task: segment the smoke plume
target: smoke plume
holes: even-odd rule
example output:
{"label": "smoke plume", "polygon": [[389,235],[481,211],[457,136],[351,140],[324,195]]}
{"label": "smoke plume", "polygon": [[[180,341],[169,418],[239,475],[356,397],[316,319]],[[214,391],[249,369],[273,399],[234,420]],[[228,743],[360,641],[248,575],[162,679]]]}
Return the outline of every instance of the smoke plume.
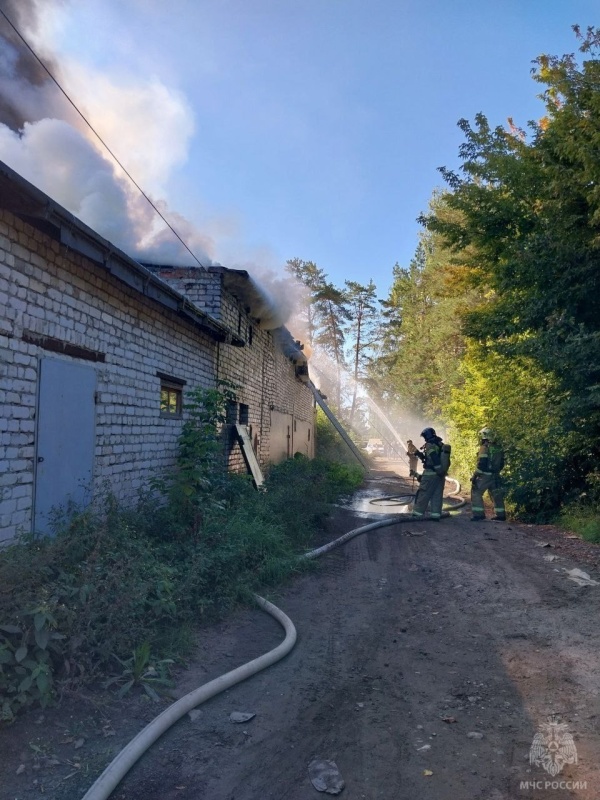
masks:
{"label": "smoke plume", "polygon": [[[33,122],[48,116],[59,116],[64,119],[73,118],[73,114],[68,110],[66,101],[60,100],[57,93],[52,91],[53,82],[45,69],[34,57],[21,38],[5,18],[3,13],[25,37],[29,36],[34,37],[39,33],[39,8],[36,0],[0,0],[0,50],[0,121],[14,131],[20,131],[26,122]],[[46,51],[43,60],[53,74],[60,80],[61,75],[60,64]]]}
{"label": "smoke plume", "polygon": [[[74,104],[75,108],[4,17],[0,13],[0,159],[120,249],[141,262],[183,266],[196,265],[193,255],[204,267],[217,263],[217,240],[227,250],[227,237],[233,233],[231,219],[210,219],[202,232],[190,220],[170,209],[164,199],[167,181],[175,168],[185,163],[194,129],[193,113],[185,97],[156,78],[120,74],[113,78],[58,53],[52,45],[51,32],[61,13],[68,11],[72,0],[0,0],[0,8],[37,54]],[[272,260],[272,254],[230,258],[230,267],[248,271],[257,281],[265,298],[264,318],[271,317],[274,324],[284,324],[300,296],[290,276],[259,265]],[[187,245],[187,249],[171,231],[126,174],[125,168]],[[98,135],[124,166],[123,170],[99,140]]]}
{"label": "smoke plume", "polygon": [[[181,265],[190,264],[191,255],[126,175],[4,17],[0,14],[0,158],[92,228],[136,259]],[[194,129],[192,113],[184,97],[155,80],[143,81],[124,78],[119,85],[79,64],[58,59],[44,42],[41,14],[68,6],[67,0],[39,3],[34,0],[0,0],[0,10],[6,14],[27,41],[35,42],[35,51],[89,122],[203,265],[212,265],[216,246],[211,236],[198,231],[190,221],[170,210],[160,194],[173,168],[186,160],[188,144]]]}

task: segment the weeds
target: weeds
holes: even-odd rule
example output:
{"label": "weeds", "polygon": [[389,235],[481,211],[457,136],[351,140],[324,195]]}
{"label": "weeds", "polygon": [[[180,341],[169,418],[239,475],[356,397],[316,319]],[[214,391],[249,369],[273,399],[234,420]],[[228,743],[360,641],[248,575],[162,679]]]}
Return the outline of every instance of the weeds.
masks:
{"label": "weeds", "polygon": [[600,543],[600,471],[593,471],[587,474],[585,491],[566,503],[559,516],[559,522],[566,528],[582,536],[585,540],[595,543]]}
{"label": "weeds", "polygon": [[56,536],[40,539],[30,536],[0,552],[0,719],[9,722],[27,705],[51,703],[59,687],[74,689],[100,679],[125,694],[137,685],[153,698],[168,685],[170,665],[190,651],[193,626],[224,614],[263,587],[280,583],[305,566],[298,556],[307,550],[333,499],[354,489],[362,480],[362,471],[354,465],[334,464],[318,459],[294,458],[272,468],[266,478],[266,492],[256,492],[245,477],[227,474],[219,446],[218,432],[230,386],[223,391],[195,392],[191,399],[190,423],[185,425],[181,438],[179,468],[168,480],[157,481],[142,495],[136,508],[125,507],[108,494],[80,512],[56,517]]}
{"label": "weeds", "polygon": [[600,543],[600,510],[588,505],[577,504],[569,506],[562,511],[559,518],[560,524],[569,530],[580,535],[584,539],[590,542],[596,543]]}
{"label": "weeds", "polygon": [[122,673],[107,680],[104,684],[105,688],[115,684],[119,684],[118,696],[123,697],[133,687],[138,686],[142,688],[150,698],[156,701],[160,700],[159,691],[172,687],[172,682],[170,676],[170,667],[174,663],[173,659],[160,659],[155,662],[151,659],[150,642],[145,642],[134,650],[131,657],[125,661],[115,656],[115,658],[123,668]]}

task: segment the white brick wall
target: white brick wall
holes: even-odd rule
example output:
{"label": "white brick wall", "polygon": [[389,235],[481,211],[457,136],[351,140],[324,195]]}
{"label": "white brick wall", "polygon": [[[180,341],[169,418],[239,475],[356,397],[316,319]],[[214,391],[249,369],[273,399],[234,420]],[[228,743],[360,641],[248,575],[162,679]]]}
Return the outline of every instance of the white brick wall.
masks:
{"label": "white brick wall", "polygon": [[[105,356],[104,362],[93,363],[97,373],[95,489],[108,484],[121,497],[132,496],[149,477],[173,466],[182,420],[161,418],[159,411],[160,383],[157,371],[186,381],[184,392],[198,386],[210,387],[220,377],[239,384],[238,399],[249,406],[250,425],[260,438],[260,461],[264,466],[269,460],[270,407],[274,404],[312,425],[313,407],[311,394],[295,377],[293,363],[277,348],[270,333],[259,329],[234,299],[216,282],[201,289],[221,321],[231,325],[236,335],[241,312],[244,338],[253,324],[253,345],[240,348],[218,343],[175,314],[123,284],[98,265],[64,247],[7,212],[0,212],[0,542],[32,527],[37,395],[40,356],[73,360],[61,353],[49,352],[33,341],[45,336]],[[231,469],[245,469],[238,446],[230,454]],[[177,287],[187,293],[201,290],[188,284]]]}
{"label": "white brick wall", "polygon": [[73,253],[61,253],[59,245],[7,213],[0,215],[0,263],[3,312],[0,316],[5,334],[0,336],[0,436],[1,454],[0,481],[0,539],[12,538],[19,530],[31,527],[35,446],[35,414],[39,357],[69,358],[58,353],[49,353],[40,346],[23,341],[23,335],[47,336],[105,355],[105,363],[96,363],[98,396],[96,411],[95,488],[109,484],[118,495],[128,496],[141,487],[149,476],[173,465],[182,420],[161,418],[159,413],[160,381],[157,370],[187,381],[186,388],[213,385],[217,343],[193,327],[110,276],[102,268]]}

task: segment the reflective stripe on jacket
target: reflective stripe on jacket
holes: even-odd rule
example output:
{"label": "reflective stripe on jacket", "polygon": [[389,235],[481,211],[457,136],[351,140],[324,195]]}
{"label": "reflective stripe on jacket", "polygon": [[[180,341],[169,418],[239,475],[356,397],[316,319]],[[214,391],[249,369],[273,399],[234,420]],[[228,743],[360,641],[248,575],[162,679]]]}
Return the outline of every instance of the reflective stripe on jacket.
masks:
{"label": "reflective stripe on jacket", "polygon": [[499,445],[491,444],[483,444],[479,447],[477,465],[476,471],[482,474],[498,474],[502,469],[504,465],[504,454],[503,450]]}
{"label": "reflective stripe on jacket", "polygon": [[425,456],[425,460],[423,466],[423,474],[435,474],[441,476],[445,475],[449,467],[449,459],[450,447],[442,443],[441,438],[434,442],[427,442],[422,448]]}

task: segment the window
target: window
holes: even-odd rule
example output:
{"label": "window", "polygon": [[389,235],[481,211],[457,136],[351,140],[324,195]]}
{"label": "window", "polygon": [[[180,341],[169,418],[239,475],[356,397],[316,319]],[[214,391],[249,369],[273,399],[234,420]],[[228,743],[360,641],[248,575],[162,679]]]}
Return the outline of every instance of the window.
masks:
{"label": "window", "polygon": [[232,400],[228,400],[226,406],[225,415],[226,413],[226,423],[231,424],[237,423],[238,419],[238,403]]}
{"label": "window", "polygon": [[182,411],[182,386],[170,386],[163,382],[161,383],[160,402],[160,410],[161,416],[176,417],[181,417]]}
{"label": "window", "polygon": [[183,405],[183,388],[186,382],[160,373],[156,375],[161,378],[160,389],[160,417],[181,418]]}
{"label": "window", "polygon": [[249,405],[241,403],[239,405],[239,422],[244,425],[248,425],[249,421]]}

